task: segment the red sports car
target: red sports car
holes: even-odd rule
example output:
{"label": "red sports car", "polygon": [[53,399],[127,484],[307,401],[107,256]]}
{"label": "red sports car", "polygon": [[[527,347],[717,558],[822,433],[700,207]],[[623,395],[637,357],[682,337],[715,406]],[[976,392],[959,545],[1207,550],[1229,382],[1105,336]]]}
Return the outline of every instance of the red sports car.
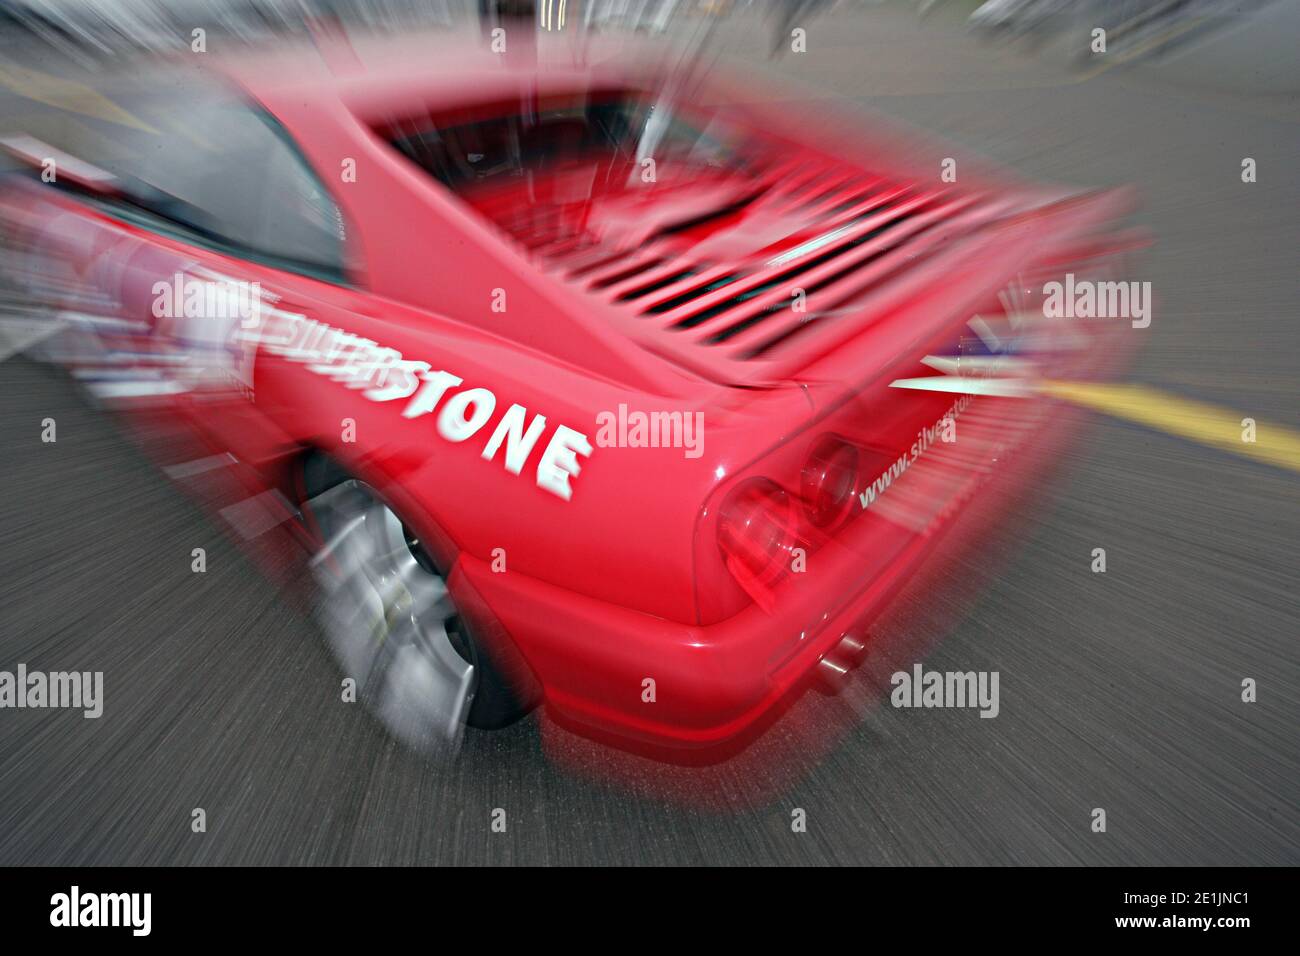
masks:
{"label": "red sports car", "polygon": [[1127,321],[1044,318],[1043,284],[1062,277],[1115,278],[1131,243],[1110,226],[1126,202],[1119,193],[1068,193],[967,174],[947,183],[940,152],[929,169],[899,167],[889,137],[859,121],[814,136],[798,113],[715,75],[668,69],[625,50],[446,51],[422,43],[171,68],[104,89],[115,109],[10,135],[3,142],[15,166],[0,193],[10,244],[8,269],[63,329],[45,345],[98,395],[124,403],[163,402],[289,504],[317,551],[311,561],[325,587],[323,624],[348,676],[394,731],[410,741],[455,739],[463,726],[499,727],[541,702],[564,724],[628,743],[699,749],[738,737],[802,688],[811,674],[849,669],[869,640],[869,624],[999,474],[1029,482],[1029,448],[1052,434],[1059,414],[1034,383],[1102,374],[1126,337]]}

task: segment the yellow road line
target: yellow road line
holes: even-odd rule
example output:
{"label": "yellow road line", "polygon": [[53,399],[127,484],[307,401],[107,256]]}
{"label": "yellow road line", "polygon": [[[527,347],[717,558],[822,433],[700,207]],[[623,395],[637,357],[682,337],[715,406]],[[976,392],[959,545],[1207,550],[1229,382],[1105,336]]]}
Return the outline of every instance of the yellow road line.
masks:
{"label": "yellow road line", "polygon": [[56,108],[139,129],[150,133],[156,132],[88,85],[28,68],[10,65],[0,67],[0,84],[28,99],[44,103]]}
{"label": "yellow road line", "polygon": [[1189,18],[1188,20],[1177,23],[1168,29],[1143,43],[1136,48],[1107,59],[1079,77],[1078,82],[1089,80],[1112,68],[1131,62],[1151,49],[1202,24],[1206,18]]}
{"label": "yellow road line", "polygon": [[1229,452],[1300,473],[1300,435],[1280,426],[1256,421],[1254,442],[1243,441],[1243,416],[1208,404],[1181,398],[1141,385],[1103,384],[1044,381],[1039,386],[1045,392],[1076,404]]}

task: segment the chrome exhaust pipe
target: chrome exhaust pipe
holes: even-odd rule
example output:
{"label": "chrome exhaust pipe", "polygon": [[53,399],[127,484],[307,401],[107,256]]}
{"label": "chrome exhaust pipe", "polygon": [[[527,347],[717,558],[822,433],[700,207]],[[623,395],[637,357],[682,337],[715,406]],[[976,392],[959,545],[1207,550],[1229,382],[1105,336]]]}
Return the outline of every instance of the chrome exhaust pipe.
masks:
{"label": "chrome exhaust pipe", "polygon": [[847,632],[841,636],[840,642],[823,656],[817,666],[817,675],[822,686],[832,694],[838,693],[846,684],[850,673],[861,661],[867,650],[866,640]]}

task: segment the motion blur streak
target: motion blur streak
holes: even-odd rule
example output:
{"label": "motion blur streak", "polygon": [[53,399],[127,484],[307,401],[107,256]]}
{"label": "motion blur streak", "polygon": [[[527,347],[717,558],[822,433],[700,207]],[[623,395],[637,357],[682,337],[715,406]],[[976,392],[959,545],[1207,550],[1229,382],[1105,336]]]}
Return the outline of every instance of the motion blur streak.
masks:
{"label": "motion blur streak", "polygon": [[[1295,3],[1241,3],[1230,18],[1204,4],[1038,3],[483,2],[127,3],[18,0],[0,8],[0,134],[39,139],[188,135],[111,88],[164,64],[264,58],[272,74],[350,80],[353,108],[374,107],[362,151],[343,139],[314,145],[323,194],[282,189],[295,240],[357,239],[358,221],[385,207],[414,222],[418,206],[375,202],[337,214],[321,196],[371,189],[381,171],[437,200],[460,231],[366,247],[368,275],[331,259],[309,285],[266,265],[266,306],[297,317],[332,282],[348,342],[250,366],[245,339],[174,335],[185,347],[139,350],[154,275],[220,282],[227,272],[165,244],[110,246],[109,216],[32,216],[41,168],[13,157],[28,191],[0,194],[0,474],[0,668],[104,673],[101,719],[40,708],[0,709],[0,863],[398,864],[457,863],[1300,864],[1300,655],[1296,655],[1300,344],[1294,317],[1294,249],[1300,248]],[[538,157],[558,155],[584,135],[571,101],[541,137],[534,97],[513,102],[502,140],[423,101],[386,114],[371,102],[394,37],[443,89],[476,89],[438,50],[487,57],[496,28],[510,37],[507,68],[583,75],[600,45],[644,38],[692,111],[751,110],[823,154],[787,166],[738,161],[723,128],[690,128],[685,148],[708,169],[658,170],[680,201],[638,204],[637,182],[512,166],[522,130]],[[859,431],[818,460],[797,440],[754,474],[775,433],[706,469],[718,497],[695,502],[683,525],[715,521],[733,487],[760,478],[755,536],[725,568],[715,534],[666,561],[676,510],[652,511],[682,453],[601,447],[573,459],[571,500],[538,493],[532,470],[560,421],[581,430],[570,372],[587,354],[558,357],[550,388],[501,387],[508,349],[484,352],[472,374],[446,356],[473,335],[533,334],[527,368],[599,317],[605,350],[594,390],[618,409],[620,376],[730,396],[705,411],[709,456],[747,429],[746,402],[824,422],[843,411],[828,389],[893,359],[885,380],[914,384],[842,418]],[[706,646],[711,625],[755,610],[737,641],[784,618],[765,543],[790,557],[806,531],[804,478],[827,490],[808,573],[837,556],[846,581],[837,608],[891,561],[844,531],[865,520],[892,542],[927,543],[954,527],[891,592],[868,628],[817,635],[841,640],[732,742],[700,753],[627,738],[627,713],[644,714],[646,737],[683,725],[682,687],[729,717],[733,703],[706,682],[660,682],[658,701],[641,705],[643,671],[618,670],[628,619]],[[407,526],[404,497],[453,482],[501,535],[529,528],[499,578],[526,577],[528,543],[557,543],[536,579],[585,559],[593,587],[679,604],[672,614],[634,608],[567,630],[569,661],[610,667],[577,673],[526,718],[493,731],[494,713],[470,718],[467,687],[487,669],[464,623],[499,602],[515,625],[558,630],[555,616],[490,595],[492,553],[446,568],[447,543]],[[404,482],[429,452],[394,437],[357,456],[376,484],[345,481],[315,457],[281,482],[250,474],[233,450],[253,434],[252,398],[370,436],[410,401],[359,398],[364,383],[402,393],[456,368],[459,420],[432,413],[415,420],[430,447],[461,449],[457,464]],[[1042,321],[1036,290],[1092,255],[1155,290],[1149,329]],[[398,294],[366,295],[367,284],[454,268],[474,243],[508,245],[510,312],[495,312],[477,274],[463,269],[418,316]],[[916,669],[999,675],[998,713],[890,707],[891,675]],[[1063,194],[1109,205],[1090,232],[1030,276],[999,257]],[[892,338],[837,377],[814,374],[865,327],[857,287],[908,271],[908,302],[873,302]],[[496,461],[482,461],[483,442],[452,441],[488,400],[528,412]],[[836,512],[838,467],[857,461],[868,481],[908,455],[909,463],[863,514]],[[950,313],[938,297],[996,272],[999,291]],[[443,642],[408,669],[385,658],[396,637]],[[982,391],[941,439],[942,388]],[[139,191],[179,229],[204,227],[177,198]],[[943,321],[968,325],[948,351],[908,330]],[[671,572],[717,563],[710,587],[673,589]],[[852,159],[893,172],[839,195]],[[935,255],[978,242],[973,264],[934,269]],[[794,268],[807,282],[808,321],[788,311]],[[372,666],[378,679],[354,706],[344,678]],[[216,210],[256,212],[255,193],[230,190]],[[501,679],[529,703],[528,660]],[[122,195],[87,187],[76,201],[113,209]],[[880,138],[870,156],[849,152],[858,125]],[[323,388],[300,407],[286,398],[310,376]],[[797,626],[778,650],[815,658]],[[473,305],[469,332],[434,313]],[[531,467],[522,481],[501,463],[512,446]],[[1017,367],[1014,397],[984,377]],[[1090,833],[1087,813],[1105,806],[1112,832]],[[1096,25],[1108,29],[1108,59],[1088,52]],[[343,156],[361,159],[357,181],[339,186]],[[556,517],[547,534],[525,524],[536,508]],[[708,87],[714,62],[744,82]],[[680,117],[631,101],[621,115]],[[547,418],[533,449],[525,431],[535,413]],[[521,310],[516,290],[551,282]],[[129,152],[76,157],[110,167]],[[281,169],[251,163],[250,186]],[[633,552],[633,574],[602,555]],[[621,507],[582,512],[602,493]],[[621,532],[651,514],[642,540]],[[1061,234],[1044,226],[1037,254]]]}

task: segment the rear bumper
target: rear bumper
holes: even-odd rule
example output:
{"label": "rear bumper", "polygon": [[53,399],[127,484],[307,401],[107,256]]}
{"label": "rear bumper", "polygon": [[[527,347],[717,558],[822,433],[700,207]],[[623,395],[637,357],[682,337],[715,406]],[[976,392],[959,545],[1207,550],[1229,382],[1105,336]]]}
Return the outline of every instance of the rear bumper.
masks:
{"label": "rear bumper", "polygon": [[[849,635],[870,644],[869,628],[899,590],[921,576],[941,583],[952,559],[966,552],[986,528],[1010,514],[1071,432],[1078,413],[1055,402],[1044,402],[1013,441],[1001,432],[1007,405],[998,406],[998,436],[988,450],[992,467],[973,470],[924,529],[891,527],[888,519],[864,513],[845,532],[810,557],[808,574],[792,575],[777,589],[775,610],[770,614],[755,605],[711,627],[680,624],[601,602],[512,572],[495,574],[487,563],[462,554],[453,576],[453,588],[471,592],[509,636],[541,683],[548,710],[567,725],[599,737],[671,750],[703,749],[728,744],[759,726],[805,686],[820,661]],[[894,549],[892,559],[868,574],[864,555],[882,547]],[[653,680],[653,701],[646,681]]]}

